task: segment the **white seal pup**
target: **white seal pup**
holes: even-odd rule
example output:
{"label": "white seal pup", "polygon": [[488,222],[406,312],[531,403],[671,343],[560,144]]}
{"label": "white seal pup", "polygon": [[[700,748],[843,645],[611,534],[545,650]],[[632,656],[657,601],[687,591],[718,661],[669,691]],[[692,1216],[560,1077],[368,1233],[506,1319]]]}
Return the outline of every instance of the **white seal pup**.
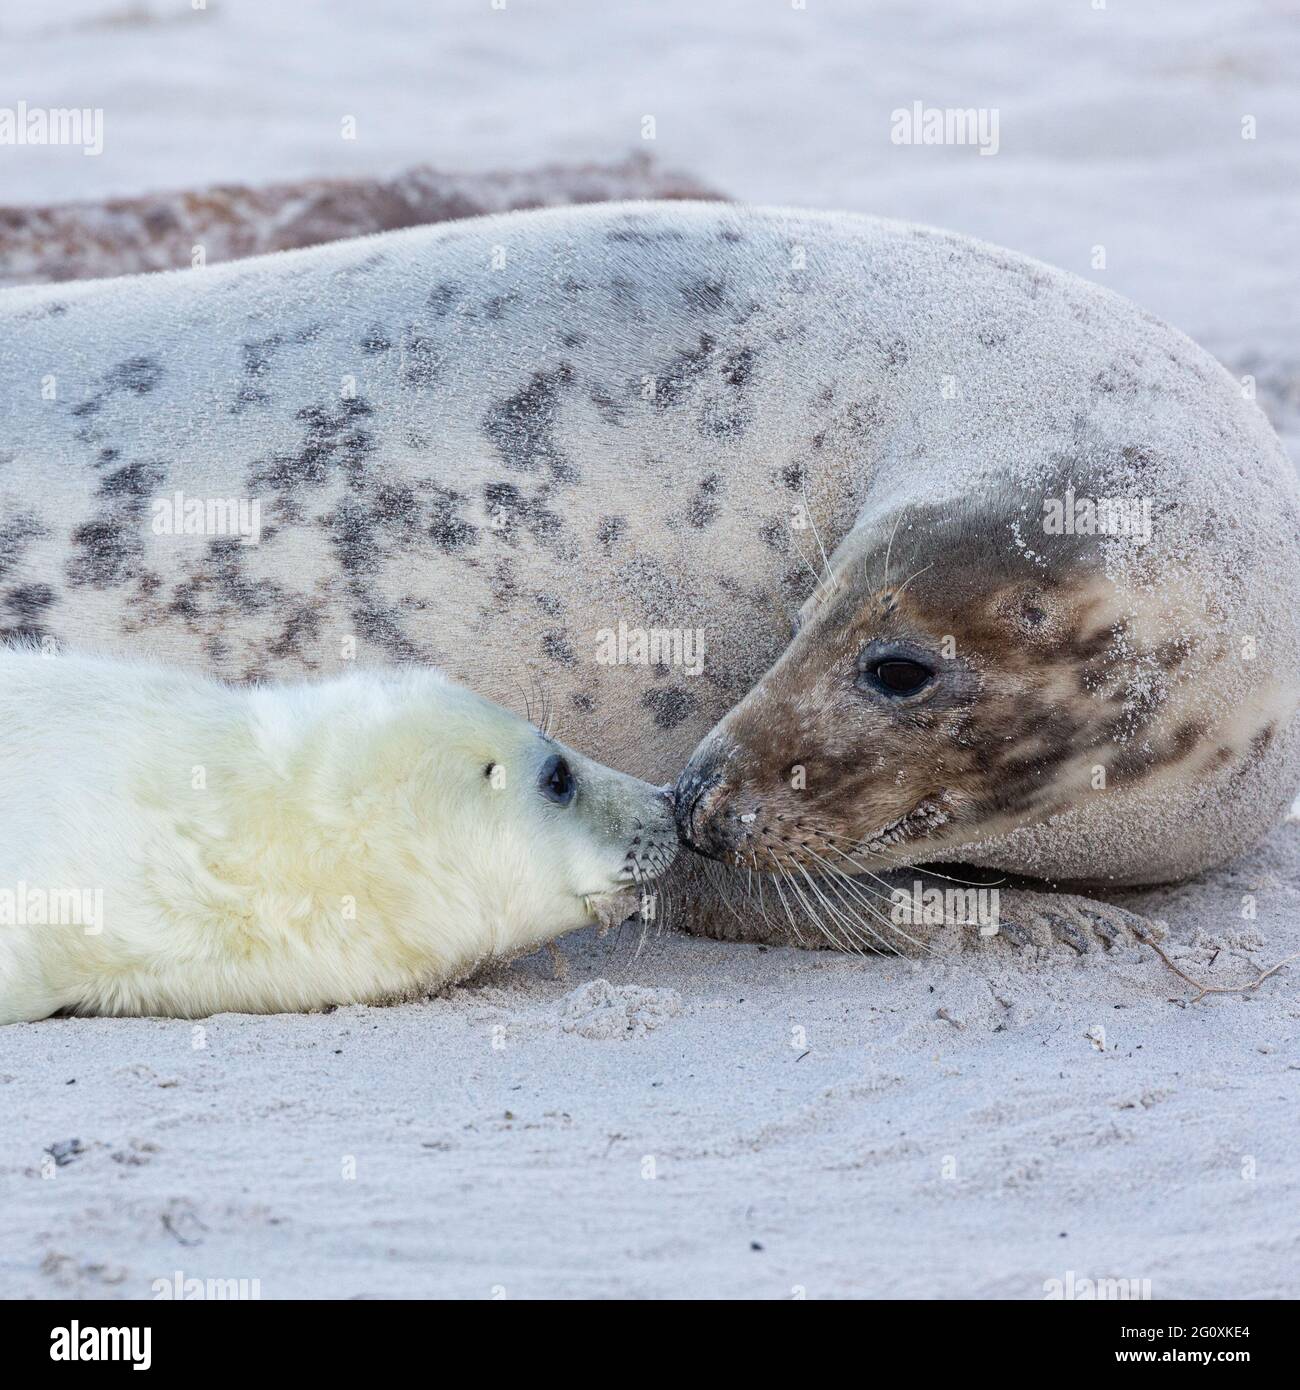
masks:
{"label": "white seal pup", "polygon": [[57,1013],[198,1017],[221,1011],[288,1011],[407,995],[463,976],[483,961],[522,953],[587,922],[671,863],[677,843],[665,794],[567,750],[524,721],[429,670],[355,674],[317,683],[236,689],[195,674],[83,656],[42,657],[30,650],[0,649],[0,1021],[36,1020]]}
{"label": "white seal pup", "polygon": [[[1094,284],[952,233],[856,216],[685,203],[594,206],[471,220],[197,270],[0,294],[0,628],[75,644],[93,642],[243,679],[336,668],[351,643],[363,661],[427,661],[505,703],[540,670],[568,742],[655,783],[677,777],[695,745],[753,689],[682,781],[682,834],[729,863],[776,869],[759,844],[815,875],[829,840],[801,846],[783,825],[795,815],[864,865],[955,857],[1070,882],[1144,883],[1180,878],[1237,852],[1275,823],[1299,779],[1300,517],[1294,476],[1276,437],[1240,384],[1183,335]],[[925,670],[909,695],[904,662]]]}

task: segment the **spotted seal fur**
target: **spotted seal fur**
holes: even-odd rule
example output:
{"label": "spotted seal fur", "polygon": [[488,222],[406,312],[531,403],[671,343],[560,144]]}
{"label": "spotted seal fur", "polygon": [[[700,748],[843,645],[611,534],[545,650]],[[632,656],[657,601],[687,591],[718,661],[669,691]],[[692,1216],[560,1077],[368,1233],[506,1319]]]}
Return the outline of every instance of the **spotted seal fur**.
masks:
{"label": "spotted seal fur", "polygon": [[[85,639],[246,680],[337,667],[342,660],[434,663],[499,701],[544,685],[566,739],[633,774],[671,781],[700,745],[680,786],[684,837],[735,866],[813,870],[833,842],[864,868],[954,857],[1068,882],[1143,883],[1185,876],[1240,850],[1274,823],[1296,786],[1299,522],[1295,482],[1277,438],[1237,382],[1182,334],[1106,290],[1006,250],[933,229],[856,216],[686,203],[609,205],[477,219],[208,268],[0,295],[0,373],[7,399],[0,459],[0,629],[70,643]],[[259,500],[261,536],[155,534],[152,508],[171,495]],[[1150,537],[1045,531],[1045,509],[1073,497],[1145,503]],[[866,654],[932,662],[929,692],[897,702],[872,685]],[[702,634],[706,656],[693,676],[666,645],[624,644],[607,660],[609,632]]]}

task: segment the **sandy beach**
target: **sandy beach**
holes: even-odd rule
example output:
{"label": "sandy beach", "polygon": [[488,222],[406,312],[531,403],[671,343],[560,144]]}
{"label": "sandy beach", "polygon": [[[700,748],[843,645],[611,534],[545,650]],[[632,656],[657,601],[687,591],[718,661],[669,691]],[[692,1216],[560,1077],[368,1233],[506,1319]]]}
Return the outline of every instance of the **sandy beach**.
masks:
{"label": "sandy beach", "polygon": [[[624,930],[601,939],[586,931],[564,940],[565,979],[545,953],[421,1003],[302,1016],[219,1016],[205,1021],[63,1020],[6,1028],[0,1049],[0,1181],[5,1213],[0,1296],[150,1298],[181,1280],[246,1281],[262,1297],[1047,1297],[1053,1280],[1147,1280],[1152,1298],[1296,1296],[1300,1235],[1288,1217],[1300,1201],[1300,1164],[1294,1144],[1300,1029],[1293,965],[1250,992],[1201,999],[1141,944],[1089,950],[950,940],[919,961],[770,948]],[[1182,888],[1125,895],[1125,906],[1168,925],[1170,958],[1205,984],[1238,985],[1300,947],[1300,825],[1288,824],[1247,861]]]}

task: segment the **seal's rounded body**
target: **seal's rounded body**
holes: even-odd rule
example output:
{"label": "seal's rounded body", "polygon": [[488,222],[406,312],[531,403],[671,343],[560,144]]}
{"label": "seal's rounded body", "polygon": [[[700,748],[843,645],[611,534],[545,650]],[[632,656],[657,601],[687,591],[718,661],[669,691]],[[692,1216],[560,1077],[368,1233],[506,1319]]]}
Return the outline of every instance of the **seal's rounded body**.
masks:
{"label": "seal's rounded body", "polygon": [[[863,217],[690,204],[623,204],[480,219],[185,272],[0,295],[0,379],[8,396],[0,448],[0,614],[9,631],[126,648],[241,679],[332,668],[354,648],[364,661],[430,661],[503,702],[541,682],[569,741],[654,782],[675,776],[697,742],[757,684],[790,641],[790,617],[808,598],[819,613],[753,695],[768,712],[728,726],[739,787],[813,766],[827,824],[859,847],[903,821],[925,833],[892,840],[894,859],[962,858],[1069,880],[1154,881],[1190,873],[1243,847],[1275,820],[1296,782],[1297,511],[1295,482],[1276,437],[1230,376],[1184,336],[1096,286],[1002,250],[946,233]],[[966,660],[942,707],[862,715],[834,667],[847,641],[877,642],[824,597],[870,605],[916,572],[909,642],[924,630]],[[1150,536],[1043,537],[1046,505],[1069,497],[1146,502]],[[762,827],[761,799],[733,789],[726,807]],[[897,568],[878,574],[893,539]]]}
{"label": "seal's rounded body", "polygon": [[670,864],[678,846],[664,793],[561,748],[524,720],[425,669],[354,673],[322,682],[236,689],[202,676],[145,664],[0,648],[0,1023],[38,1019],[55,1012],[195,1017],[223,1011],[271,1012],[390,998],[447,984],[489,959],[510,958],[602,915]]}

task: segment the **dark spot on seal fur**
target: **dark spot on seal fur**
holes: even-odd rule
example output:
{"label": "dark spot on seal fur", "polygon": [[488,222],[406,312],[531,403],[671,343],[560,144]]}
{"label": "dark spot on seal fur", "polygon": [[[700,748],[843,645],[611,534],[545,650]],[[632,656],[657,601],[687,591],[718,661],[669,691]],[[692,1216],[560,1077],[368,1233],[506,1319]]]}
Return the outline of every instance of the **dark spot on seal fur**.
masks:
{"label": "dark spot on seal fur", "polygon": [[757,358],[757,352],[749,346],[733,350],[724,360],[722,366],[723,380],[729,385],[737,389],[742,389],[750,383]]}
{"label": "dark spot on seal fur", "polygon": [[178,615],[188,619],[196,618],[204,611],[200,600],[205,596],[216,600],[214,615],[223,623],[228,622],[233,613],[250,614],[262,612],[277,604],[283,592],[272,580],[252,580],[242,571],[247,550],[235,536],[210,538],[202,560],[196,570],[174,592],[170,609]]}
{"label": "dark spot on seal fur", "polygon": [[415,389],[425,389],[435,385],[442,371],[443,359],[438,342],[413,325],[408,325],[403,329],[400,352],[402,385]]}
{"label": "dark spot on seal fur", "polygon": [[277,659],[290,659],[305,660],[303,645],[316,639],[320,628],[320,612],[314,607],[305,603],[294,608],[286,618],[279,633],[271,642],[268,648],[269,655]]}
{"label": "dark spot on seal fur", "polygon": [[[411,487],[389,484],[372,488],[362,488],[341,499],[332,511],[321,517],[318,523],[328,534],[339,564],[351,576],[375,573],[394,551],[415,544],[421,519],[420,506]],[[432,505],[433,515],[427,534],[445,550],[456,550],[472,542],[478,531],[456,516],[456,508],[467,499],[448,489],[434,488]]]}
{"label": "dark spot on seal fur", "polygon": [[764,544],[781,553],[785,553],[788,548],[788,540],[785,526],[782,520],[774,518],[770,518],[763,523],[759,529],[759,535]]}
{"label": "dark spot on seal fur", "polygon": [[25,322],[38,321],[45,318],[55,318],[64,316],[68,311],[68,307],[65,303],[58,301],[52,301],[46,304],[39,305],[18,316],[19,321]]}
{"label": "dark spot on seal fur", "polygon": [[689,312],[696,314],[714,314],[723,308],[727,302],[724,283],[715,279],[700,279],[681,286],[679,292]]}
{"label": "dark spot on seal fur", "polygon": [[1165,671],[1172,671],[1182,664],[1190,654],[1194,645],[1192,639],[1185,637],[1179,637],[1160,644],[1152,649],[1152,656]]}
{"label": "dark spot on seal fur", "polygon": [[677,403],[699,380],[707,370],[714,351],[715,341],[709,334],[701,334],[697,347],[682,350],[676,354],[657,372],[653,374],[655,386],[653,401],[658,407],[666,407]]}
{"label": "dark spot on seal fur", "polygon": [[235,397],[230,408],[231,414],[240,414],[245,407],[253,405],[269,405],[271,401],[270,394],[263,389],[244,383],[236,390]]}
{"label": "dark spot on seal fur", "polygon": [[286,341],[280,333],[274,333],[263,339],[247,341],[241,345],[242,363],[245,375],[251,377],[261,377],[270,370],[275,352]]}
{"label": "dark spot on seal fur", "polygon": [[642,705],[649,709],[656,726],[665,729],[673,729],[696,710],[697,704],[694,696],[680,687],[672,686],[645,691],[641,698]]}
{"label": "dark spot on seal fur", "polygon": [[552,629],[542,634],[541,647],[546,656],[559,664],[570,667],[576,665],[577,659],[567,635],[562,629]]}
{"label": "dark spot on seal fur", "polygon": [[1175,731],[1172,738],[1172,750],[1176,759],[1180,760],[1190,755],[1204,737],[1208,727],[1201,721],[1185,721]]}
{"label": "dark spot on seal fur", "polygon": [[302,485],[318,486],[324,483],[332,470],[340,467],[357,479],[367,458],[376,447],[373,435],[358,423],[373,414],[373,408],[362,398],[343,399],[334,411],[322,405],[300,408],[295,417],[305,425],[303,440],[296,454],[279,454],[254,463],[247,483],[251,492],[267,487],[280,491],[290,491]]}
{"label": "dark spot on seal fur", "polygon": [[506,317],[508,310],[520,301],[519,291],[512,290],[507,293],[490,297],[484,305],[485,316],[490,320],[496,321]]}
{"label": "dark spot on seal fur", "polygon": [[166,471],[163,465],[155,462],[137,461],[126,465],[103,477],[96,495],[108,497],[123,496],[140,498],[150,496],[165,482]]}
{"label": "dark spot on seal fur", "polygon": [[1135,445],[1127,445],[1120,451],[1123,462],[1123,473],[1130,486],[1135,482],[1139,482],[1150,475],[1156,467],[1156,460],[1148,449]]}
{"label": "dark spot on seal fur", "polygon": [[685,236],[682,231],[672,228],[658,228],[649,230],[633,227],[612,228],[605,233],[605,240],[612,243],[629,243],[639,245],[652,245],[685,241]]}
{"label": "dark spot on seal fur", "polygon": [[610,515],[599,518],[596,533],[596,539],[606,553],[610,553],[614,545],[626,531],[627,524],[624,516]]}
{"label": "dark spot on seal fur", "polygon": [[1097,372],[1090,383],[1094,394],[1101,396],[1117,395],[1128,401],[1135,401],[1142,393],[1142,382],[1139,374],[1126,364],[1115,362]]}
{"label": "dark spot on seal fur", "polygon": [[1271,745],[1276,731],[1275,725],[1271,722],[1252,737],[1246,762],[1252,765],[1261,761]]}
{"label": "dark spot on seal fur", "polygon": [[881,345],[885,366],[892,369],[907,365],[910,355],[907,343],[898,336]]}
{"label": "dark spot on seal fur", "polygon": [[439,283],[430,293],[427,300],[428,305],[433,311],[435,317],[440,319],[448,316],[463,295],[463,288],[455,282],[445,281]]}
{"label": "dark spot on seal fur", "polygon": [[501,607],[509,607],[519,594],[519,584],[515,574],[513,559],[503,558],[496,561],[493,567],[490,585],[492,597],[495,603]]}
{"label": "dark spot on seal fur", "polygon": [[457,510],[467,499],[464,495],[449,489],[438,488],[435,493],[434,516],[428,532],[440,549],[446,552],[453,552],[465,549],[477,541],[479,529],[457,514]]}
{"label": "dark spot on seal fur", "polygon": [[493,530],[505,530],[517,519],[523,507],[523,498],[518,486],[507,482],[492,482],[484,485],[482,491],[484,507]]}
{"label": "dark spot on seal fur", "polygon": [[517,472],[530,473],[547,466],[558,481],[576,482],[578,474],[554,438],[556,412],[561,395],[574,381],[573,368],[565,362],[550,370],[534,372],[527,385],[490,409],[482,424],[483,431],[498,450],[506,466]]}
{"label": "dark spot on seal fur", "polygon": [[71,408],[71,414],[78,418],[90,417],[101,412],[106,397],[123,392],[138,396],[150,394],[158,385],[164,374],[162,366],[151,356],[143,355],[127,359],[109,369],[103,376],[101,389],[86,400]]}
{"label": "dark spot on seal fur", "polygon": [[403,629],[394,610],[383,606],[365,589],[354,584],[354,603],[352,617],[360,636],[379,647],[397,662],[414,662],[423,658],[420,650]]}
{"label": "dark spot on seal fur", "polygon": [[105,373],[105,386],[110,391],[123,391],[142,396],[150,393],[157,387],[163,376],[163,368],[154,358],[147,356],[136,356],[118,364]]}
{"label": "dark spot on seal fur", "polygon": [[328,530],[336,558],[341,568],[349,574],[370,574],[378,567],[380,556],[372,538],[372,524],[367,509],[354,499],[343,498],[332,512],[321,518],[321,524]]}
{"label": "dark spot on seal fur", "polygon": [[354,261],[349,264],[338,267],[334,272],[339,278],[346,279],[371,273],[386,263],[388,259],[386,252],[374,252],[368,256]]}
{"label": "dark spot on seal fur", "polygon": [[602,387],[596,387],[589,393],[589,399],[596,408],[602,423],[617,426],[623,423],[627,408],[625,402],[618,400]]}
{"label": "dark spot on seal fur", "polygon": [[690,525],[697,529],[703,529],[716,520],[720,512],[717,496],[721,484],[718,474],[709,474],[699,485],[697,492],[692,498],[687,511],[687,519]]}
{"label": "dark spot on seal fur", "polygon": [[69,581],[74,586],[89,585],[96,588],[107,588],[122,584],[130,577],[132,564],[142,553],[141,537],[119,519],[109,517],[85,522],[72,530],[71,539],[81,554],[69,560],[67,569]]}
{"label": "dark spot on seal fur", "polygon": [[18,513],[6,518],[0,518],[0,581],[16,570],[29,542],[48,535],[48,529],[31,513]]}
{"label": "dark spot on seal fur", "polygon": [[393,345],[381,325],[374,325],[366,333],[361,340],[360,345],[362,353],[369,356],[379,355],[390,350]]}
{"label": "dark spot on seal fur", "polygon": [[6,594],[4,602],[7,609],[21,619],[28,621],[36,620],[51,606],[56,602],[57,594],[50,585],[43,583],[32,583],[15,587]]}
{"label": "dark spot on seal fur", "polygon": [[563,527],[563,520],[557,513],[545,506],[545,488],[536,497],[528,497],[513,483],[495,482],[484,485],[483,492],[484,506],[490,520],[492,531],[509,540],[513,540],[516,529],[522,525],[537,542],[547,544]]}

